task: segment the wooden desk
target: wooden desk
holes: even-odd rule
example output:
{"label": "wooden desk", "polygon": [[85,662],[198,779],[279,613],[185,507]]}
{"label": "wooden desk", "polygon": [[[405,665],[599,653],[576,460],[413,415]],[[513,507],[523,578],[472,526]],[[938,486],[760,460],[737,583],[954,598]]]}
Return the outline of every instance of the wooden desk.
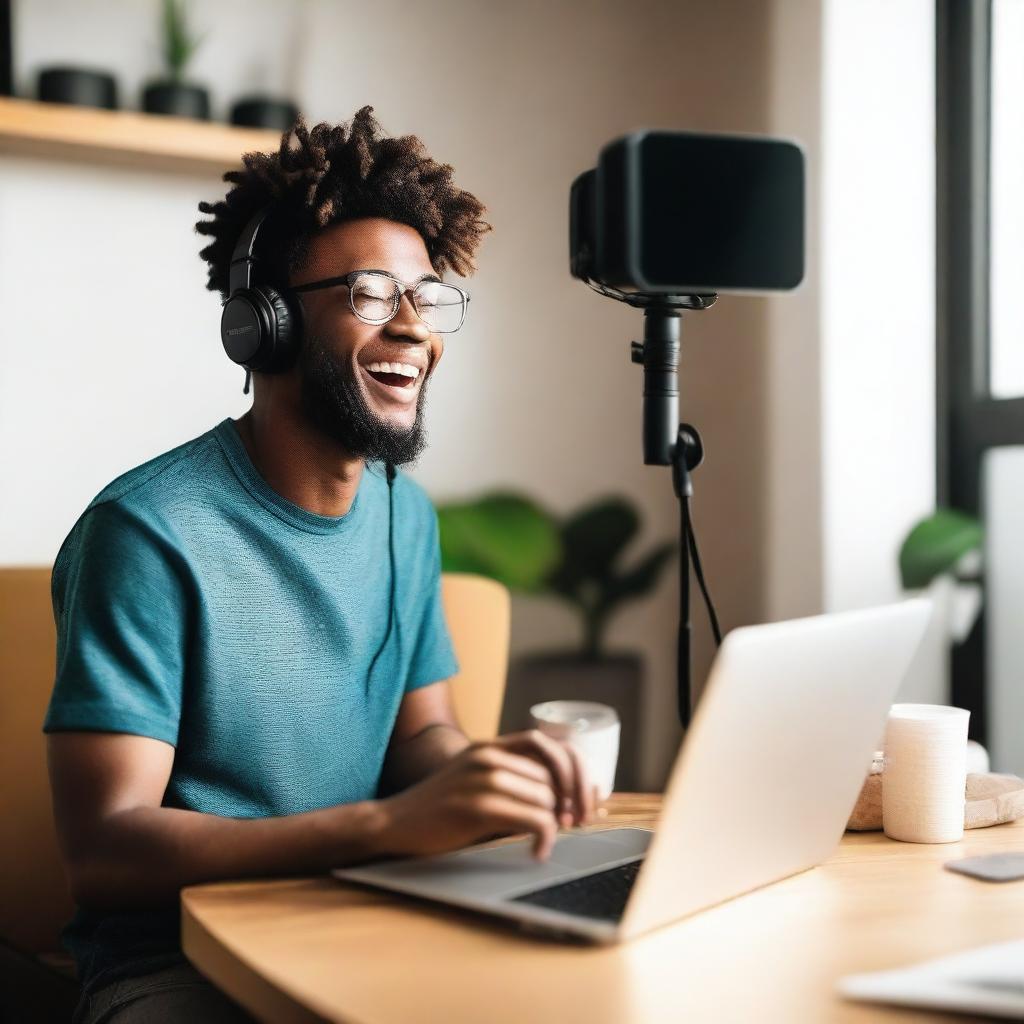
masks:
{"label": "wooden desk", "polygon": [[[183,943],[186,954],[202,972],[265,1021],[424,1022],[606,1022],[753,1021],[808,1022],[949,1021],[949,1017],[842,1002],[834,994],[834,981],[843,974],[898,966],[988,943],[1024,937],[1024,881],[996,886],[941,869],[944,860],[981,853],[1024,848],[1024,820],[967,832],[961,843],[929,846],[898,843],[879,833],[847,834],[833,856],[822,865],[616,947],[578,947],[529,937],[489,919],[346,886],[327,877],[193,887],[182,892]],[[654,827],[661,800],[657,795],[615,794],[609,802],[610,817],[600,827],[631,825]]]}

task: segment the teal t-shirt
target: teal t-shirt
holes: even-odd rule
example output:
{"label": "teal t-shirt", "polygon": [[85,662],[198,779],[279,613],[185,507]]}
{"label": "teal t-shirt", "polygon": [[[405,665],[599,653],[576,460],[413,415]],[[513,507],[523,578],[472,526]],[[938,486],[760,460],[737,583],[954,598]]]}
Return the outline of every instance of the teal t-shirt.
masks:
{"label": "teal t-shirt", "polygon": [[[442,610],[437,515],[423,488],[398,470],[390,497],[383,465],[367,463],[349,512],[336,518],[312,513],[280,496],[259,476],[230,417],[202,435],[126,473],[104,488],[76,522],[57,555],[51,580],[57,635],[57,673],[43,731],[101,730],[153,737],[176,747],[164,805],[237,818],[285,815],[377,797],[385,751],[405,692],[456,675],[458,667]],[[127,973],[141,973],[177,951],[177,907],[164,913],[103,914],[80,911],[65,935],[84,982],[92,988]]]}

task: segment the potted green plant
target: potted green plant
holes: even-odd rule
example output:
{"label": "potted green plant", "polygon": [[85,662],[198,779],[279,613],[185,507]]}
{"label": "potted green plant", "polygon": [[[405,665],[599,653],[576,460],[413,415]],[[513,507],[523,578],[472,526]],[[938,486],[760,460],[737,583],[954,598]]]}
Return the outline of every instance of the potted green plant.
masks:
{"label": "potted green plant", "polygon": [[518,594],[555,597],[567,603],[579,617],[582,643],[576,648],[535,652],[515,659],[511,665],[501,724],[502,732],[529,727],[529,707],[550,699],[594,700],[615,707],[621,720],[620,752],[614,788],[635,789],[638,783],[639,730],[643,695],[643,656],[636,650],[608,651],[605,644],[609,620],[624,604],[650,594],[677,547],[674,543],[658,544],[625,569],[619,565],[623,551],[638,532],[641,520],[635,506],[622,496],[605,497],[561,519],[522,494],[498,491],[469,502],[441,504],[438,509],[443,571],[476,572],[498,580]]}
{"label": "potted green plant", "polygon": [[934,601],[934,609],[928,629],[899,693],[900,701],[944,704],[950,701],[950,651],[952,644],[963,642],[971,631],[981,609],[982,591],[980,580],[984,534],[981,522],[975,517],[954,509],[941,508],[913,525],[901,545],[898,560],[902,588],[908,596],[926,594]]}
{"label": "potted green plant", "polygon": [[184,0],[163,0],[162,13],[162,53],[166,70],[165,77],[148,83],[143,90],[142,105],[146,112],[208,120],[210,115],[209,93],[205,87],[185,81],[183,77],[185,69],[204,37],[196,37],[189,31]]}

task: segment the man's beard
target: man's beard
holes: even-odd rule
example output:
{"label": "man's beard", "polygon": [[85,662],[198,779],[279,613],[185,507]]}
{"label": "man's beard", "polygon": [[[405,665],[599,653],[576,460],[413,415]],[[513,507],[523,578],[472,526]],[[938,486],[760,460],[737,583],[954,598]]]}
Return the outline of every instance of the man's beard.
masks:
{"label": "man's beard", "polygon": [[319,336],[307,334],[303,339],[299,357],[302,408],[312,423],[323,433],[336,441],[353,457],[399,465],[413,462],[426,447],[426,436],[422,421],[427,379],[421,383],[416,405],[416,416],[411,428],[399,428],[374,414],[365,401],[352,364],[335,356],[327,340]]}

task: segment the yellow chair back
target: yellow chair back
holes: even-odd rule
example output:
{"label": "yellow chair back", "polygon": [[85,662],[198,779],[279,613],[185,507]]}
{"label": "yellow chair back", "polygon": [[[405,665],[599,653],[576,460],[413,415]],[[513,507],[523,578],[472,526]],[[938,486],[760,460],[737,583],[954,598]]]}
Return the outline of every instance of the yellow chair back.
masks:
{"label": "yellow chair back", "polygon": [[5,841],[0,844],[0,938],[31,953],[58,949],[58,929],[69,919],[73,909],[59,852],[53,821],[42,724],[55,676],[55,631],[50,594],[50,568],[0,568],[0,780],[0,817],[5,823]]}
{"label": "yellow chair back", "polygon": [[473,574],[442,573],[443,604],[460,671],[449,683],[457,718],[466,735],[475,741],[497,737],[507,675],[510,627],[510,596],[507,588],[494,580]]}
{"label": "yellow chair back", "polygon": [[[5,841],[0,843],[0,937],[28,952],[47,952],[59,948],[58,933],[73,911],[54,828],[42,724],[55,676],[55,633],[50,592],[50,568],[0,568],[0,818],[5,824]],[[465,732],[474,740],[496,736],[504,692],[508,653],[510,606],[508,590],[496,582],[469,574],[442,574],[443,605],[461,671],[450,683],[456,713]]]}

